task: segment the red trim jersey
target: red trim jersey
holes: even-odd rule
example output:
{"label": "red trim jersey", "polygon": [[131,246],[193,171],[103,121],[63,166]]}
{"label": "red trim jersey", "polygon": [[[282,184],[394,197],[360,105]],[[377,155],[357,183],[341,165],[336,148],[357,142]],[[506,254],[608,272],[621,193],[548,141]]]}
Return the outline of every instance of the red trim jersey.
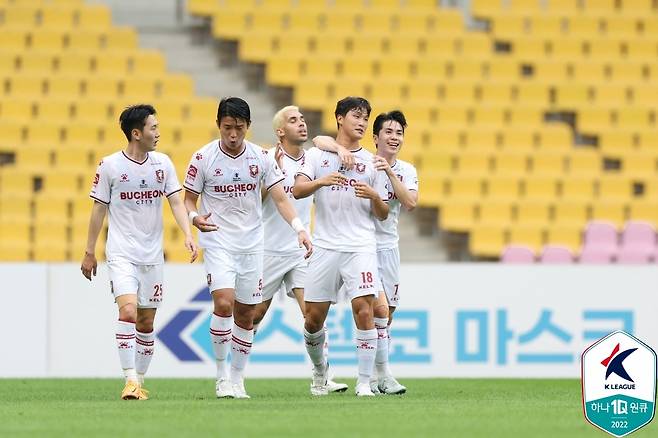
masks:
{"label": "red trim jersey", "polygon": [[245,254],[263,251],[263,236],[261,187],[269,189],[283,181],[284,177],[273,157],[262,148],[248,141],[244,142],[245,148],[236,156],[229,155],[221,148],[217,139],[194,153],[187,170],[184,183],[185,189],[201,196],[199,214],[213,213],[209,219],[219,227],[215,232],[199,233],[199,243],[204,248],[220,248],[235,254]]}
{"label": "red trim jersey", "polygon": [[[386,188],[389,208],[389,215],[385,221],[375,221],[377,241],[377,250],[397,248],[399,239],[398,230],[398,221],[400,213],[401,205],[394,191],[390,181],[387,177],[385,187]],[[414,166],[407,162],[400,160],[396,160],[391,169],[407,189],[411,191],[418,191],[418,181],[417,172]]]}
{"label": "red trim jersey", "polygon": [[157,152],[149,152],[144,162],[137,162],[128,157],[122,150],[106,157],[99,163],[89,196],[95,200],[108,206],[109,216],[109,227],[106,248],[106,257],[108,261],[119,260],[126,260],[138,265],[151,265],[163,263],[162,240],[163,233],[162,212],[162,198],[173,195],[182,189],[177,178],[173,164],[167,155]]}
{"label": "red trim jersey", "polygon": [[298,170],[297,175],[304,175],[310,180],[315,180],[337,171],[343,174],[347,180],[346,184],[320,187],[315,193],[315,224],[313,234],[314,245],[322,248],[347,252],[376,252],[375,218],[371,211],[371,200],[356,197],[354,187],[355,182],[365,182],[377,191],[382,200],[387,201],[388,195],[384,186],[387,180],[385,173],[376,171],[373,164],[373,154],[362,148],[354,152],[355,166],[350,170],[345,170],[337,154],[320,150],[314,147],[306,152],[304,165]]}

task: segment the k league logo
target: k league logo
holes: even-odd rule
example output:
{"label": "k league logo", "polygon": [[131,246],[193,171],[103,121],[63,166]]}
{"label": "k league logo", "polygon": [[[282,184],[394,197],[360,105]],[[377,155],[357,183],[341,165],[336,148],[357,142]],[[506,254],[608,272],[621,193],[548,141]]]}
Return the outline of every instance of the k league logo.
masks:
{"label": "k league logo", "polygon": [[614,436],[622,437],[631,433],[648,424],[654,418],[656,395],[656,354],[650,347],[626,332],[616,331],[601,339],[587,349],[582,355],[582,389],[584,414],[590,423]]}

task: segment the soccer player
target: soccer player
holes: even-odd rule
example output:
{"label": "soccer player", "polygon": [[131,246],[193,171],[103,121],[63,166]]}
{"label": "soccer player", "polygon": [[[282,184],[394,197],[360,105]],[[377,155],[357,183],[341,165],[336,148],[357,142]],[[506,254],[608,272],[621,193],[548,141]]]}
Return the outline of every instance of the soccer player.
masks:
{"label": "soccer player", "polygon": [[[307,258],[312,252],[312,245],[303,223],[284,192],[284,177],[273,157],[260,147],[244,139],[251,122],[249,105],[237,96],[220,100],[216,122],[220,132],[220,140],[214,140],[193,154],[185,179],[185,202],[191,222],[201,231],[200,244],[204,249],[204,261],[209,289],[213,298],[214,312],[211,318],[210,334],[217,365],[216,395],[220,398],[249,398],[244,387],[243,373],[252,347],[255,305],[262,301],[263,277],[263,234],[261,186],[267,190],[279,213],[293,229],[299,246],[305,246]],[[229,374],[227,359],[229,347],[232,354]],[[201,208],[198,214],[196,204],[201,194]]]}
{"label": "soccer player", "polygon": [[383,221],[387,218],[388,210],[383,190],[377,191],[372,187],[383,187],[373,164],[373,155],[360,147],[359,143],[366,131],[371,108],[367,100],[360,97],[346,97],[337,103],[335,113],[338,129],[336,141],[351,151],[355,159],[353,170],[344,168],[337,154],[313,148],[306,153],[305,162],[297,173],[293,190],[294,197],[300,199],[315,194],[316,212],[316,221],[313,235],[316,249],[310,260],[305,285],[305,314],[304,335],[306,348],[314,368],[311,395],[324,395],[328,393],[327,386],[328,364],[323,353],[325,338],[324,324],[330,305],[336,302],[339,285],[344,282],[347,295],[351,302],[356,328],[356,340],[358,364],[358,378],[355,390],[357,396],[374,396],[368,383],[373,371],[377,342],[377,334],[373,320],[374,297],[378,288],[375,228],[373,217]]}
{"label": "soccer player", "polygon": [[[263,197],[264,240],[263,302],[256,305],[254,320],[254,332],[262,320],[270,306],[275,293],[285,287],[288,296],[295,298],[303,315],[304,311],[304,284],[308,263],[299,247],[296,234],[277,212],[274,200],[264,190]],[[291,200],[305,228],[310,229],[312,196],[297,200],[292,196],[292,188],[294,184],[294,176],[305,158],[303,144],[308,138],[307,127],[303,115],[296,106],[286,106],[277,112],[273,119],[273,127],[280,145],[267,151],[276,158],[285,178],[283,185],[287,197]],[[349,386],[328,379],[327,384],[329,392],[345,392]],[[324,354],[328,356],[328,347],[325,341]]]}
{"label": "soccer player", "polygon": [[135,105],[125,109],[120,116],[120,125],[129,143],[125,149],[103,158],[96,171],[90,196],[95,201],[92,209],[86,250],[81,267],[82,274],[90,281],[97,271],[96,244],[106,214],[109,210],[109,226],[106,248],[106,254],[110,285],[119,313],[116,331],[117,347],[126,382],[121,395],[121,399],[148,399],[148,391],[143,388],[144,377],[152,358],[155,340],[153,325],[156,312],[163,300],[162,199],[167,198],[174,216],[185,237],[185,245],[191,254],[191,262],[197,258],[197,249],[192,237],[187,214],[181,197],[176,194],[182,190],[169,156],[155,151],[159,138],[158,122],[155,109],[149,105]]}
{"label": "soccer player", "polygon": [[[378,335],[377,351],[375,365],[377,378],[371,382],[371,389],[375,392],[390,394],[403,394],[407,389],[394,378],[388,364],[390,333],[390,327],[395,310],[398,305],[400,292],[399,269],[400,259],[398,243],[399,239],[397,228],[401,205],[409,212],[415,208],[418,197],[418,183],[417,172],[414,165],[396,158],[404,142],[404,132],[407,126],[406,119],[403,113],[398,110],[377,115],[373,125],[373,137],[377,151],[374,161],[376,169],[385,172],[388,178],[386,185],[389,209],[389,217],[384,221],[374,221],[376,226],[378,270],[382,289],[375,304],[374,313],[374,320]],[[313,139],[317,146],[346,153],[344,148],[330,137],[323,136]]]}

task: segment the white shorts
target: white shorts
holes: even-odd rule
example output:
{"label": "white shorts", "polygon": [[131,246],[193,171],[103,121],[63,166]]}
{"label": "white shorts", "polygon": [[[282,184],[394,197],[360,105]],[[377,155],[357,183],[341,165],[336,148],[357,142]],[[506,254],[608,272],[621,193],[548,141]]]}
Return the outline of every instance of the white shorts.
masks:
{"label": "white shorts", "polygon": [[257,304],[262,302],[262,289],[263,253],[243,254],[231,254],[220,248],[205,248],[204,253],[204,264],[207,275],[207,281],[210,292],[220,289],[235,289],[235,300],[243,304]]}
{"label": "white shorts", "polygon": [[394,248],[390,249],[377,250],[378,271],[381,282],[381,286],[385,292],[390,307],[397,307],[399,302],[399,273],[400,259],[399,248]]}
{"label": "white shorts", "polygon": [[271,300],[276,292],[277,292],[285,285],[286,294],[293,299],[295,294],[291,291],[296,288],[303,288],[305,281],[307,271],[308,263],[301,255],[287,256],[279,256],[265,255],[263,259],[263,280],[264,284],[263,291],[263,301]]}
{"label": "white shorts", "polygon": [[377,271],[377,258],[375,253],[340,252],[321,248],[316,246],[310,259],[305,286],[305,301],[312,302],[327,302],[336,303],[339,289],[342,285],[347,299],[350,301],[360,296],[375,295],[378,291],[380,283]]}
{"label": "white shorts", "polygon": [[137,294],[137,302],[138,308],[158,308],[162,302],[163,296],[163,264],[151,265],[137,265],[128,261],[120,260],[107,261],[110,283],[110,288],[115,299],[122,295]]}

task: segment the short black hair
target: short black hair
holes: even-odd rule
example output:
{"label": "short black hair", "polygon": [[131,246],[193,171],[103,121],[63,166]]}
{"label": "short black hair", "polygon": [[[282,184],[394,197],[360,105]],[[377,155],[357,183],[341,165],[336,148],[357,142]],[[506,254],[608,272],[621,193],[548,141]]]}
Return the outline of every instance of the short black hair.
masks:
{"label": "short black hair", "polygon": [[250,113],[250,108],[246,101],[238,97],[230,97],[221,99],[218,107],[217,116],[217,121],[220,122],[223,117],[231,117],[236,119],[241,119],[247,122],[248,126],[251,122]]}
{"label": "short black hair", "polygon": [[383,126],[384,122],[389,121],[395,121],[399,123],[402,128],[403,133],[407,126],[406,118],[402,112],[398,110],[394,110],[389,112],[379,114],[376,118],[373,124],[373,134],[378,135]]}
{"label": "short black hair", "polygon": [[156,114],[156,110],[152,105],[146,104],[138,104],[136,105],[130,106],[124,109],[119,118],[121,129],[129,141],[131,141],[131,134],[133,129],[138,129],[142,131],[146,123],[148,116]]}
{"label": "short black hair", "polygon": [[370,104],[366,98],[353,96],[349,96],[344,98],[337,102],[335,112],[336,119],[339,115],[345,117],[349,111],[359,109],[366,112],[367,116],[369,116],[371,112],[371,108]]}

